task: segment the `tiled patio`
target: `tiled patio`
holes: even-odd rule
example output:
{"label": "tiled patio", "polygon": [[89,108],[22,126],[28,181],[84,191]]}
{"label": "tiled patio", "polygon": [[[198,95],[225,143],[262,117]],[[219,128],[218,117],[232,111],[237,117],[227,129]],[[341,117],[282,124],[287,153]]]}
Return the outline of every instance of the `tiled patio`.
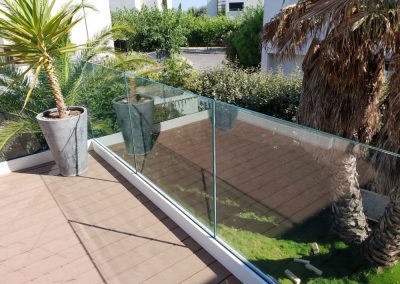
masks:
{"label": "tiled patio", "polygon": [[14,173],[0,177],[0,283],[169,283],[240,283],[237,279],[181,229],[149,200],[122,177],[95,153],[90,153],[90,169],[80,177],[67,178],[59,176],[56,166],[52,164],[43,165],[20,173]]}
{"label": "tiled patio", "polygon": [[[217,223],[264,234],[271,237],[280,236],[288,232],[297,225],[305,222],[329,208],[333,198],[333,193],[328,185],[331,174],[327,165],[317,160],[313,154],[317,151],[322,152],[324,156],[334,155],[329,151],[284,135],[238,120],[234,128],[225,131],[217,129],[216,133]],[[210,120],[206,119],[159,133],[151,152],[145,157],[137,157],[127,154],[123,143],[110,146],[111,150],[137,169],[207,225],[212,227],[212,137]],[[255,216],[272,216],[275,224],[261,223],[253,218],[239,218],[242,213],[250,212]],[[368,166],[360,163],[360,182],[363,186],[370,178],[366,175]]]}

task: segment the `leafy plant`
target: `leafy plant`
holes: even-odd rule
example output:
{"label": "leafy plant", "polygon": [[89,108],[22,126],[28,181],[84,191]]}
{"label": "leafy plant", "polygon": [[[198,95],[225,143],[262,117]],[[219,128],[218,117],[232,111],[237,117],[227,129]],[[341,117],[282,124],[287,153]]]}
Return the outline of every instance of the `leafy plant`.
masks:
{"label": "leafy plant", "polygon": [[68,35],[74,26],[82,20],[82,17],[78,14],[83,7],[91,8],[84,5],[72,5],[71,1],[58,12],[53,11],[55,0],[50,1],[46,0],[4,0],[2,8],[0,11],[0,23],[1,37],[11,42],[0,46],[4,50],[0,53],[0,57],[8,59],[1,65],[6,65],[10,64],[28,66],[23,72],[8,85],[11,86],[15,84],[33,70],[34,76],[29,89],[26,95],[23,107],[27,107],[26,106],[42,69],[45,71],[48,78],[58,113],[59,118],[66,118],[68,114],[61,88],[55,71],[54,60],[61,57],[67,53],[73,52],[83,48],[68,42]]}
{"label": "leafy plant", "polygon": [[146,52],[157,51],[171,53],[176,53],[180,51],[180,47],[185,45],[194,46],[222,46],[225,44],[221,40],[228,32],[236,29],[237,21],[230,19],[225,16],[212,17],[190,10],[185,13],[178,9],[166,9],[160,10],[156,8],[143,7],[140,11],[135,9],[120,9],[112,13],[113,25],[125,25],[131,27],[131,31],[125,33],[125,37],[128,51],[141,51]]}
{"label": "leafy plant", "polygon": [[254,67],[259,65],[261,61],[261,52],[262,48],[261,37],[263,26],[263,17],[264,9],[262,5],[257,5],[259,6],[246,8],[239,20],[240,23],[237,29],[229,33],[226,40],[227,44],[227,56],[230,60],[238,63],[242,66],[249,67],[253,66]]}
{"label": "leafy plant", "polygon": [[244,69],[233,66],[227,66],[220,69],[208,71],[201,74],[195,79],[191,80],[185,87],[193,92],[210,97],[214,97],[221,101],[233,104],[256,111],[269,115],[288,120],[293,120],[295,116],[301,93],[301,75],[298,73],[294,73],[287,77],[281,70],[275,73],[269,72],[262,72],[256,69]]}
{"label": "leafy plant", "polygon": [[[81,105],[90,107],[91,125],[92,135],[109,134],[116,130],[116,119],[111,102],[113,98],[126,93],[125,82],[121,72],[92,64],[87,61],[96,60],[99,53],[112,55],[112,49],[109,44],[110,40],[126,28],[120,26],[109,29],[105,29],[93,38],[84,48],[76,53],[73,61],[69,53],[65,53],[53,60],[54,71],[57,76],[59,86],[64,99],[67,105]],[[23,135],[27,137],[21,145],[28,154],[42,149],[46,146],[36,119],[36,115],[44,110],[55,107],[55,102],[52,98],[52,91],[50,81],[45,71],[41,69],[33,87],[27,76],[21,76],[24,72],[15,65],[5,65],[0,68],[0,86],[6,89],[0,97],[1,112],[5,114],[7,119],[1,123],[0,132],[0,148],[3,158],[12,158],[21,154],[21,149],[14,154],[12,144]],[[143,74],[151,69],[144,67],[154,66],[155,62],[140,54],[122,55],[118,54],[107,58],[102,62],[111,66],[120,68],[129,67],[129,70]],[[21,77],[21,83],[5,88],[11,82],[15,82]],[[24,97],[31,91],[31,99],[27,102]],[[27,143],[26,140],[39,141],[36,143]],[[24,112],[20,110],[25,106]]]}
{"label": "leafy plant", "polygon": [[210,17],[206,15],[202,15],[197,17],[189,13],[185,15],[183,21],[185,26],[188,29],[187,40],[189,46],[224,46],[224,39],[229,32],[236,30],[238,22],[237,20],[230,19],[226,16]]}
{"label": "leafy plant", "polygon": [[151,8],[144,6],[140,11],[133,9],[120,9],[112,13],[113,25],[123,25],[131,27],[131,31],[125,33],[125,37],[127,41],[127,49],[130,51],[142,51],[146,52],[153,51],[157,51],[161,55],[167,55],[179,52],[180,51],[180,47],[186,45],[186,38],[187,30],[182,23],[182,12],[179,10],[173,10],[165,8],[165,7],[161,10],[155,7]]}
{"label": "leafy plant", "polygon": [[177,55],[173,55],[173,56],[164,60],[163,61],[161,72],[155,73],[149,76],[151,79],[165,84],[179,88],[185,87],[196,75],[196,73],[193,69],[192,65],[184,58]]}

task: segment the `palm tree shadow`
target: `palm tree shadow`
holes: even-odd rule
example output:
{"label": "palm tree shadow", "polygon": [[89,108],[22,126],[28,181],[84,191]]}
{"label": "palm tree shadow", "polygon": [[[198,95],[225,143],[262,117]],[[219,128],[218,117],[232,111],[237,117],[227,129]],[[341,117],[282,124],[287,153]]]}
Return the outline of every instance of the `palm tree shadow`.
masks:
{"label": "palm tree shadow", "polygon": [[[358,272],[367,271],[373,267],[366,261],[364,259],[360,248],[355,246],[334,250],[329,253],[305,257],[303,258],[310,261],[312,265],[323,271],[322,276],[316,275],[313,271],[306,269],[304,264],[295,262],[292,258],[287,258],[276,260],[267,259],[257,260],[249,260],[255,265],[263,271],[277,279],[282,279],[287,278],[284,272],[287,268],[288,269],[301,279],[302,283],[308,283],[308,281],[321,277],[325,281],[332,281],[339,278],[345,278]],[[355,277],[359,279],[351,279],[363,283],[369,282],[363,274],[360,273]]]}

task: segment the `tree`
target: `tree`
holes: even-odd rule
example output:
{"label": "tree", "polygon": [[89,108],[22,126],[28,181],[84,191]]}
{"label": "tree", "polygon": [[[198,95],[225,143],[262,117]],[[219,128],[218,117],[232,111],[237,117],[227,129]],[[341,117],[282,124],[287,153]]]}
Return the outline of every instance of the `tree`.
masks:
{"label": "tree", "polygon": [[[400,169],[400,157],[395,154],[376,152],[372,160],[376,166],[377,174],[376,186],[380,188],[379,192],[383,192],[389,195],[390,201],[376,228],[367,240],[365,246],[365,255],[371,261],[380,265],[387,266],[393,265],[398,259],[400,255],[400,179],[399,175]],[[386,110],[385,123],[378,142],[379,146],[398,154],[400,153],[400,129],[399,125],[400,117],[400,58],[399,47],[397,47],[392,58],[394,70],[389,82],[388,99],[388,109]]]}
{"label": "tree", "polygon": [[[359,47],[359,43],[364,39],[362,30],[352,30],[346,23],[344,15],[354,7],[353,2],[344,6],[332,7],[325,9],[319,4],[333,1],[311,0],[313,1],[300,1],[297,5],[291,6],[284,10],[266,25],[264,32],[264,42],[270,43],[282,53],[293,54],[311,40],[311,44],[303,63],[304,76],[303,81],[303,91],[300,101],[297,117],[299,123],[324,131],[339,135],[362,142],[369,142],[379,129],[380,125],[379,102],[382,95],[381,88],[383,79],[384,55],[381,49],[365,50]],[[363,209],[356,171],[356,157],[351,148],[345,153],[334,153],[329,158],[333,180],[331,184],[336,202],[332,203],[335,217],[334,230],[347,242],[361,243],[367,238],[369,230]],[[359,56],[352,56],[358,52]],[[326,152],[319,155],[326,156]]]}
{"label": "tree", "polygon": [[238,27],[236,30],[229,33],[226,38],[227,46],[227,57],[235,62],[237,60],[240,65],[246,67],[255,67],[260,65],[261,59],[261,49],[262,51],[261,37],[263,25],[263,19],[264,9],[262,5],[256,5],[258,6],[246,8],[244,12],[240,15]]}
{"label": "tree", "polygon": [[[108,66],[132,72],[140,76],[159,70],[158,66],[149,68],[157,63],[144,55],[134,53],[130,54],[115,53],[108,43],[111,39],[119,35],[121,31],[126,31],[124,26],[115,26],[110,29],[105,29],[91,39],[84,50],[74,54],[74,61],[68,53],[59,58],[55,58],[54,65],[55,73],[59,75],[59,85],[67,105],[90,105],[91,117],[91,130],[97,133],[112,134],[115,123],[115,113],[112,107],[111,101],[117,94],[125,93],[125,84],[118,71],[102,67],[94,68],[89,62],[99,54],[109,54],[103,63]],[[6,120],[0,127],[0,151],[4,152],[20,135],[35,135],[41,133],[36,117],[38,113],[52,106],[50,85],[43,69],[38,76],[37,83],[32,89],[32,97],[27,104],[25,111],[20,112],[24,105],[23,95],[29,92],[29,80],[25,79],[11,89],[3,93],[0,97],[1,112],[8,114],[15,119]],[[16,66],[2,66],[0,70],[0,86],[7,85],[8,80],[14,81],[20,76],[21,72]],[[79,94],[83,92],[85,96]]]}
{"label": "tree", "polygon": [[[383,76],[384,55],[392,52],[399,53],[399,33],[400,3],[396,1],[385,1],[312,0],[300,2],[288,8],[266,26],[264,41],[270,42],[282,52],[292,54],[311,38],[312,42],[303,64],[304,75],[303,90],[298,116],[299,122],[326,131],[366,143],[370,142],[374,134],[381,128],[379,106]],[[365,245],[367,258],[380,265],[391,265],[399,258],[400,215],[400,197],[397,174],[392,174],[397,165],[397,157],[391,157],[380,167],[391,173],[391,201],[379,223],[372,233],[368,234],[358,186],[354,151],[349,151],[334,162],[336,188],[339,199],[334,206],[337,218],[335,223],[345,240],[350,241],[351,235],[355,235],[358,241],[363,241],[368,237]],[[385,145],[399,151],[399,128],[395,126],[395,119],[400,118],[398,92],[399,72],[398,68],[390,83],[388,116],[381,139],[381,145]]]}
{"label": "tree", "polygon": [[196,17],[201,17],[199,16],[206,15],[207,13],[207,6],[202,6],[200,7],[190,7],[187,11],[187,13],[192,15]]}
{"label": "tree", "polygon": [[11,64],[27,66],[26,71],[22,72],[19,77],[12,84],[16,83],[31,71],[34,70],[34,79],[26,96],[24,107],[28,101],[41,70],[44,69],[49,79],[53,97],[58,111],[59,118],[64,118],[68,116],[67,110],[57,76],[54,67],[54,58],[60,57],[64,54],[76,51],[82,48],[71,43],[65,43],[66,37],[70,32],[74,26],[82,20],[82,16],[78,15],[83,7],[91,7],[84,5],[72,5],[71,1],[58,12],[54,13],[53,8],[56,0],[49,1],[47,0],[4,0],[0,13],[0,36],[11,43],[0,45],[3,50],[0,54],[0,57],[13,59],[2,63],[2,65]]}

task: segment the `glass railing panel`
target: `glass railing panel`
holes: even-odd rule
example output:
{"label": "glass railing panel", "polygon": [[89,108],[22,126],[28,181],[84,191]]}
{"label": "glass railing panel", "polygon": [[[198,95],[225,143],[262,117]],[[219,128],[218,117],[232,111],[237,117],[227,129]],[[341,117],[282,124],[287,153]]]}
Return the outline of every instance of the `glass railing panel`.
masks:
{"label": "glass railing panel", "polygon": [[[10,143],[8,143],[1,149],[0,154],[0,162],[7,161],[30,155],[39,153],[48,150],[48,147],[43,135],[39,131],[34,133],[26,133],[21,135],[15,139]],[[4,127],[14,127],[10,124],[20,121],[19,117],[5,112],[0,112],[0,125]],[[26,120],[28,124],[29,123],[33,126],[37,123],[33,116]]]}
{"label": "glass railing panel", "polygon": [[[96,64],[89,63],[85,63],[85,69],[83,73],[82,83],[80,87],[83,103],[88,109],[89,119],[89,134],[90,138],[94,138],[103,145],[123,158],[126,163],[133,168],[135,168],[135,161],[133,152],[130,144],[125,145],[123,141],[129,141],[130,137],[124,137],[131,128],[131,123],[130,114],[128,106],[128,78],[124,72]],[[117,148],[115,145],[121,145]]]}
{"label": "glass railing panel", "polygon": [[[192,216],[194,220],[208,228],[212,228],[213,221],[212,160],[212,134],[211,111],[212,101],[189,92],[174,88],[126,73],[101,66],[92,64],[88,64],[82,91],[85,96],[90,117],[90,129],[93,137],[114,154],[123,162],[156,186],[164,194]],[[192,139],[193,133],[201,133],[202,139]]]}
{"label": "glass railing panel", "polygon": [[[50,108],[54,107],[54,102],[49,86],[48,88],[47,79],[44,70],[40,75],[35,87],[26,106],[25,111],[21,112],[25,102],[26,95],[30,88],[30,82],[26,79],[22,80],[8,89],[10,83],[18,79],[21,73],[20,67],[11,65],[0,67],[0,124],[2,128],[2,140],[0,144],[5,146],[0,149],[0,161],[5,161],[10,160],[44,151],[48,149],[47,145],[36,120],[36,115]],[[22,133],[22,134],[15,136],[15,133]]]}
{"label": "glass railing panel", "polygon": [[[393,188],[393,183],[387,182],[389,172],[395,170],[400,161],[397,155],[388,153],[344,139],[218,102],[216,106],[216,128],[215,132],[217,189],[216,193],[217,237],[248,260],[257,268],[281,282],[289,281],[284,272],[287,268],[298,276],[304,284],[312,280],[318,283],[338,278],[354,279],[369,272],[370,266],[364,261],[359,249],[347,245],[335,233],[335,222],[344,221],[332,213],[332,205],[339,200],[345,205],[343,196],[362,193],[365,211],[372,227],[376,225],[373,220],[380,219],[388,202],[387,191]],[[293,261],[294,258],[305,258],[324,273],[320,276],[308,269],[303,264]],[[349,224],[362,223],[362,214],[354,214]],[[312,245],[316,241],[320,251],[313,256]],[[339,207],[346,211],[349,207]]]}
{"label": "glass railing panel", "polygon": [[[131,127],[130,132],[131,142],[131,149],[135,154],[135,162],[136,170],[159,188],[169,197],[207,228],[212,228],[213,219],[212,160],[212,136],[211,111],[212,101],[194,94],[141,78],[129,78]],[[123,153],[128,143],[110,146],[114,152],[125,158]]]}

